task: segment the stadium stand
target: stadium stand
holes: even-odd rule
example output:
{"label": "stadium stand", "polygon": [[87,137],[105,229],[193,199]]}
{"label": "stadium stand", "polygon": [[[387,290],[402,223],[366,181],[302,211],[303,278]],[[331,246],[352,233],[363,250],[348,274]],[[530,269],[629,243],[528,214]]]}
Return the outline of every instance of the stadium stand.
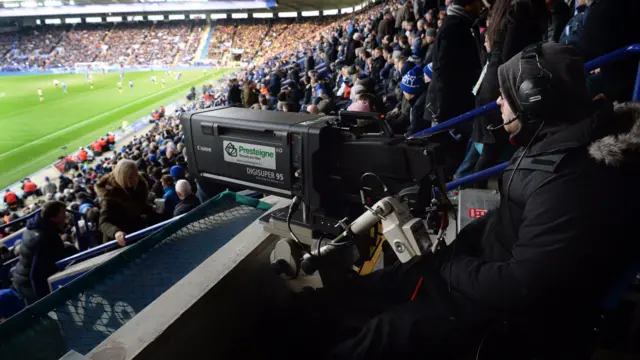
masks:
{"label": "stadium stand", "polygon": [[[232,80],[222,86],[205,86],[197,93],[194,89],[176,114],[158,114],[153,129],[124,145],[106,144],[108,151],[91,162],[75,154],[69,162],[68,171],[50,184],[37,184],[43,195],[33,205],[5,210],[0,225],[4,224],[0,240],[20,231],[26,225],[19,217],[36,212],[43,201],[53,199],[64,202],[72,213],[78,212],[86,216],[81,225],[69,215],[65,230],[67,247],[81,249],[79,243],[89,236],[88,246],[96,246],[107,240],[101,233],[100,219],[101,197],[93,186],[122,160],[133,160],[149,189],[148,205],[165,205],[174,199],[170,181],[187,180],[196,193],[198,186],[186,173],[187,161],[184,154],[184,135],[177,117],[180,113],[222,105],[244,106],[267,111],[301,112],[335,114],[342,110],[383,112],[395,131],[409,136],[439,124],[439,119],[429,117],[427,97],[431,88],[425,74],[432,45],[426,40],[430,29],[437,30],[434,23],[421,28],[413,21],[406,21],[399,27],[398,19],[408,19],[407,6],[393,2],[368,8],[358,14],[314,19],[278,20],[263,24],[215,24],[207,56],[221,66],[232,58],[232,49],[242,49],[242,61],[249,64]],[[123,23],[115,25],[79,25],[67,30],[46,27],[26,31],[17,36],[0,34],[0,50],[4,56],[3,65],[26,62],[32,66],[70,66],[76,62],[100,61],[133,65],[170,65],[179,57],[180,62],[192,61],[204,28],[204,23],[187,21],[163,23]],[[482,144],[469,127],[456,129],[463,141],[457,145],[454,167],[447,170],[449,178],[456,179],[498,164],[505,158],[498,156],[479,168],[480,154],[473,154],[474,143]],[[489,40],[486,48],[481,50],[478,59],[463,59],[460,64],[481,69],[491,50]],[[384,16],[390,16],[391,28],[401,30],[394,36],[376,38],[383,27]],[[19,242],[2,261],[9,261],[19,254]],[[502,150],[513,153],[513,147],[502,138]],[[154,223],[171,217],[174,213],[160,213]],[[467,184],[463,181],[453,181],[448,189]],[[407,76],[414,79],[418,89],[407,82]],[[411,14],[415,18],[427,20],[423,14]],[[476,98],[477,106],[491,105],[489,101],[482,103]],[[256,89],[251,86],[254,81],[260,84]],[[56,189],[49,194],[47,187]]]}
{"label": "stadium stand", "polygon": [[209,51],[207,56],[215,61],[223,62],[226,58],[226,55],[231,49],[236,30],[235,26],[229,25],[217,25],[217,23],[213,29],[213,34],[210,40]]}
{"label": "stadium stand", "polygon": [[102,48],[104,40],[112,26],[108,24],[78,24],[64,34],[60,42],[52,53],[49,66],[54,67],[73,67],[75,63],[88,62],[92,62],[96,60],[104,50]]}
{"label": "stadium stand", "polygon": [[50,54],[61,41],[65,34],[65,29],[54,27],[38,27],[34,29],[25,29],[17,34],[14,44],[6,55],[2,64],[3,66],[10,65],[22,65],[27,67],[48,67]]}
{"label": "stadium stand", "polygon": [[170,65],[173,61],[180,48],[182,48],[186,45],[187,39],[191,29],[192,23],[178,22],[171,22],[169,23],[160,23],[152,25],[148,30],[144,39],[140,41],[129,63],[140,65]]}
{"label": "stadium stand", "polygon": [[196,52],[199,45],[202,34],[206,24],[202,21],[196,21],[193,25],[186,44],[183,49],[180,56],[180,62],[187,64],[193,61]]}
{"label": "stadium stand", "polygon": [[265,24],[258,25],[238,26],[236,32],[234,41],[231,47],[244,50],[241,56],[242,61],[251,62],[253,59],[269,29],[269,25]]}

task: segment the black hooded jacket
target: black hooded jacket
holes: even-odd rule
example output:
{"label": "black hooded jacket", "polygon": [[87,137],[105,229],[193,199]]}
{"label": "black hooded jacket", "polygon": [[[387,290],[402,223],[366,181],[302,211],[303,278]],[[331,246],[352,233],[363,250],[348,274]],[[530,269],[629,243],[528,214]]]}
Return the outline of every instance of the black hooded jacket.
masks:
{"label": "black hooded jacket", "polygon": [[473,109],[475,105],[474,95],[471,91],[478,79],[482,69],[476,40],[471,30],[474,21],[469,17],[461,15],[449,15],[444,19],[443,24],[439,30],[435,42],[430,46],[434,48],[432,53],[433,61],[433,77],[428,90],[427,100],[428,114],[432,113],[437,115],[432,121],[442,122]]}
{"label": "black hooded jacket", "polygon": [[570,335],[562,325],[573,326],[584,321],[592,311],[598,310],[603,296],[632,262],[637,260],[638,244],[633,235],[640,207],[638,202],[640,174],[637,170],[640,165],[640,105],[628,104],[616,107],[615,111],[610,103],[599,103],[592,115],[574,124],[543,128],[531,147],[522,157],[524,148],[520,148],[501,177],[501,205],[466,227],[459,234],[455,243],[437,256],[445,261],[440,268],[441,274],[449,283],[453,297],[459,306],[476,309],[478,316],[493,314],[503,318],[516,319],[530,332],[546,345]]}
{"label": "black hooded jacket", "polygon": [[61,230],[53,223],[42,218],[38,215],[28,221],[22,242],[20,248],[20,259],[13,273],[13,282],[14,286],[23,296],[33,293],[38,299],[43,297],[49,293],[48,277],[56,273],[57,269],[55,263],[66,256],[65,248],[60,236]]}

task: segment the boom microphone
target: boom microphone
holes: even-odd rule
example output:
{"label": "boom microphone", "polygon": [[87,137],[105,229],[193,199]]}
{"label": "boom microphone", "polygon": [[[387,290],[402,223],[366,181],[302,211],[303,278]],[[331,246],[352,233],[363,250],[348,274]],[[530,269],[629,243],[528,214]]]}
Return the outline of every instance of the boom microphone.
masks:
{"label": "boom microphone", "polygon": [[490,131],[494,131],[504,127],[505,126],[510,124],[518,120],[516,116],[508,121],[497,126],[489,125],[486,129]]}

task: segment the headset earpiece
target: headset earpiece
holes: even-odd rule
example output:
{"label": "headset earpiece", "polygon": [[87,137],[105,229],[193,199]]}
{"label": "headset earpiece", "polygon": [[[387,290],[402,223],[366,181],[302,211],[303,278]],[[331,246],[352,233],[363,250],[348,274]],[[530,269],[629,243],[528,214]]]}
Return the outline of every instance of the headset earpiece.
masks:
{"label": "headset earpiece", "polygon": [[[553,108],[552,80],[552,75],[542,67],[539,61],[539,56],[541,53],[542,44],[540,43],[528,47],[523,50],[522,56],[520,62],[520,69],[522,69],[522,61],[535,61],[540,71],[534,78],[524,79],[518,89],[518,101],[526,122],[532,122],[541,120]],[[520,71],[519,78],[522,72]]]}

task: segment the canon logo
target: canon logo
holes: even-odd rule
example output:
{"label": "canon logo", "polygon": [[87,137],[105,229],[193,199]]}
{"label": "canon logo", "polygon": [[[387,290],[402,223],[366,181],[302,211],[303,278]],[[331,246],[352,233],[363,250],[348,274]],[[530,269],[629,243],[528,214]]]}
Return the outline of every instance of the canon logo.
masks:
{"label": "canon logo", "polygon": [[208,152],[212,152],[212,149],[210,147],[206,147],[198,145],[196,146],[197,150],[202,151]]}

